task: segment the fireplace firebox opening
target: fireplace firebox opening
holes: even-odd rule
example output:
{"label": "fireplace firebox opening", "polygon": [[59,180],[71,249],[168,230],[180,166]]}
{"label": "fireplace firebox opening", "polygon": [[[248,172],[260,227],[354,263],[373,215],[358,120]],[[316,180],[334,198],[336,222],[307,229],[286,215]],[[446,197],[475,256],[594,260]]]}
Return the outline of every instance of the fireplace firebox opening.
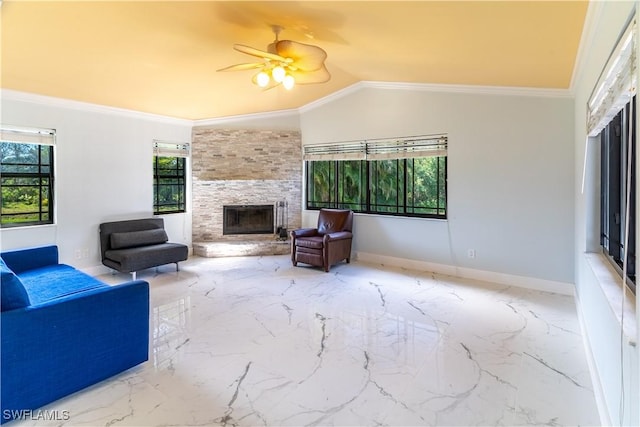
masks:
{"label": "fireplace firebox opening", "polygon": [[223,208],[223,235],[246,234],[274,234],[274,205],[225,205]]}

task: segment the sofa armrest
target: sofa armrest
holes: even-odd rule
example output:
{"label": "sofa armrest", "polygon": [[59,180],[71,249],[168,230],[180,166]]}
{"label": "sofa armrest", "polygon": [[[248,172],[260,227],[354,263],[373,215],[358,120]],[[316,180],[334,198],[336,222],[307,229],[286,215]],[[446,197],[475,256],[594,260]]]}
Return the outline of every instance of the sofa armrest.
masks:
{"label": "sofa armrest", "polygon": [[42,304],[1,313],[0,400],[3,417],[7,410],[34,409],[110,377],[147,360],[149,343],[149,284],[144,281],[133,281],[118,285],[98,288],[52,300]]}
{"label": "sofa armrest", "polygon": [[0,255],[7,265],[14,273],[19,274],[25,271],[45,267],[51,265],[56,265],[59,263],[58,248],[56,245],[49,245],[45,246],[35,247],[30,248],[5,251],[0,254]]}
{"label": "sofa armrest", "polygon": [[318,230],[315,228],[301,228],[303,229],[292,230],[291,232],[291,236],[292,238],[303,237],[307,237],[314,236],[318,235]]}
{"label": "sofa armrest", "polygon": [[352,232],[346,231],[338,231],[340,232],[336,232],[325,234],[324,239],[324,241],[342,240],[347,239],[352,239],[353,235]]}

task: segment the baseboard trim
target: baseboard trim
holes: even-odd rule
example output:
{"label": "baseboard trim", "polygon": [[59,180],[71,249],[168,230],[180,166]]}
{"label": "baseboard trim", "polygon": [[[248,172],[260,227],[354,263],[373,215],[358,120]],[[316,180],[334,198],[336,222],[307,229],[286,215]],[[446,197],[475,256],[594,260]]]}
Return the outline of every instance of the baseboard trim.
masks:
{"label": "baseboard trim", "polygon": [[559,294],[573,296],[575,295],[575,289],[573,284],[564,282],[548,280],[488,271],[415,260],[394,257],[364,252],[354,252],[354,259],[365,262],[410,269],[422,271],[427,271],[457,277],[482,281]]}
{"label": "baseboard trim", "polygon": [[79,268],[79,270],[93,277],[109,273],[109,272],[114,271],[102,265],[97,265],[95,266],[86,267],[82,268]]}

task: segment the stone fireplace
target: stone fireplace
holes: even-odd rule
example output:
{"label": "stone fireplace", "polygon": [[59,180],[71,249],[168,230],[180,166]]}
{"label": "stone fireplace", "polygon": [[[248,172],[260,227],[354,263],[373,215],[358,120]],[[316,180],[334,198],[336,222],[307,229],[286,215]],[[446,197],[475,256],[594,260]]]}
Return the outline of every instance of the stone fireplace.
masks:
{"label": "stone fireplace", "polygon": [[[299,131],[251,130],[225,130],[202,127],[194,128],[192,138],[193,210],[193,237],[194,253],[203,256],[213,256],[238,255],[237,248],[244,247],[239,255],[255,254],[247,248],[254,246],[261,246],[256,254],[279,253],[288,253],[288,242],[280,241],[273,228],[270,233],[225,233],[225,206],[246,206],[255,205],[270,206],[272,214],[275,205],[284,201],[288,204],[287,219],[289,230],[301,226],[302,180],[301,141]],[[272,215],[272,228],[276,223]],[[217,248],[213,253],[211,247]]]}

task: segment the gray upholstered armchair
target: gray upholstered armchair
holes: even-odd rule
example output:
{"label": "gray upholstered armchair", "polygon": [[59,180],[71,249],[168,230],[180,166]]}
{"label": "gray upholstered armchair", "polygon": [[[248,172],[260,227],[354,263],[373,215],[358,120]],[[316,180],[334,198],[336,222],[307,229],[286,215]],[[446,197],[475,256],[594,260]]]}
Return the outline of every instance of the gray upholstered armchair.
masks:
{"label": "gray upholstered armchair", "polygon": [[291,252],[292,262],[295,267],[299,262],[322,267],[327,273],[332,265],[344,259],[349,263],[351,255],[353,214],[352,210],[326,209],[320,209],[317,228],[305,228],[291,231]]}

